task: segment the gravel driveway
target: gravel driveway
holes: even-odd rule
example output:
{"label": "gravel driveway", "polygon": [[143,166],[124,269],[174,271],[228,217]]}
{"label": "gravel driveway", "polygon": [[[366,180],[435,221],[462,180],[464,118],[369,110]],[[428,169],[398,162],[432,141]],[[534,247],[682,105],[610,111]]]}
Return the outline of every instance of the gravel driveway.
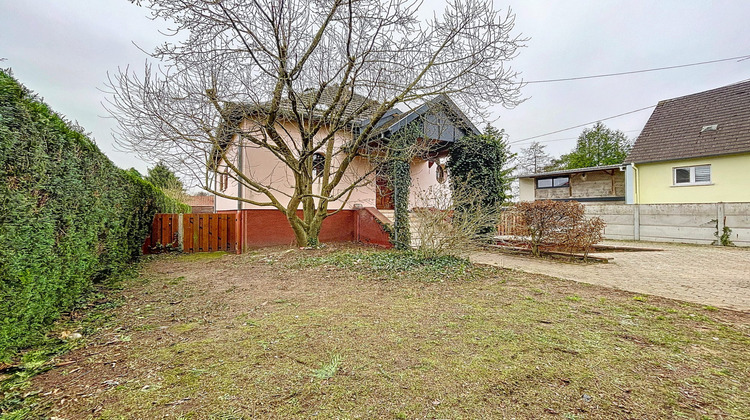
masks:
{"label": "gravel driveway", "polygon": [[487,264],[587,283],[615,288],[632,292],[654,295],[750,313],[750,249],[677,244],[618,242],[608,241],[607,244],[616,245],[638,246],[664,249],[656,252],[618,252],[598,253],[593,255],[615,258],[606,264],[597,263],[585,265],[530,258],[525,256],[516,256],[493,252],[479,252],[471,257],[474,262]]}

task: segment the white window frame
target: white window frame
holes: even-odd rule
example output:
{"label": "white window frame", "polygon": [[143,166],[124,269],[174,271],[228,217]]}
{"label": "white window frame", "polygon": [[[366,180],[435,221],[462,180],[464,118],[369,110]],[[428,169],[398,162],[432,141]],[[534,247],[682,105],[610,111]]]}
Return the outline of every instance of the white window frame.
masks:
{"label": "white window frame", "polygon": [[[673,167],[673,186],[685,186],[708,185],[712,185],[712,176],[711,165],[710,164],[706,165],[685,166],[679,167]],[[709,180],[696,182],[696,168],[708,168]],[[689,170],[690,180],[689,182],[677,182],[677,170],[684,169]]]}

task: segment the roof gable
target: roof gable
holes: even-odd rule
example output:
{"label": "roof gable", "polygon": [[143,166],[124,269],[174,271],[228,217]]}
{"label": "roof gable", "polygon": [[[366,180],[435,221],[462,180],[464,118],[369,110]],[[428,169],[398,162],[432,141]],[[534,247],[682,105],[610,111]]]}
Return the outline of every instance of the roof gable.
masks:
{"label": "roof gable", "polygon": [[451,99],[445,95],[439,95],[409,112],[404,114],[391,116],[387,114],[380,120],[390,119],[384,124],[377,122],[376,127],[385,131],[386,137],[402,129],[420,118],[425,137],[435,140],[453,142],[466,135],[477,134],[481,133]]}
{"label": "roof gable", "polygon": [[[750,152],[750,81],[747,81],[707,91],[659,102],[635,143],[626,161],[636,163],[684,159]],[[715,129],[710,128],[715,125]]]}

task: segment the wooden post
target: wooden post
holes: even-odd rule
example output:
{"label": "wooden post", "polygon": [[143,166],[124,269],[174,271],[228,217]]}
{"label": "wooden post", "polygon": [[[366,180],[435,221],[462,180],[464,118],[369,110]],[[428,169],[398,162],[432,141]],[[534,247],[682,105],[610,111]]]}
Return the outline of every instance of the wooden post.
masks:
{"label": "wooden post", "polygon": [[184,250],[184,222],[183,220],[184,214],[181,213],[177,215],[178,221],[178,244],[177,244],[180,250]]}

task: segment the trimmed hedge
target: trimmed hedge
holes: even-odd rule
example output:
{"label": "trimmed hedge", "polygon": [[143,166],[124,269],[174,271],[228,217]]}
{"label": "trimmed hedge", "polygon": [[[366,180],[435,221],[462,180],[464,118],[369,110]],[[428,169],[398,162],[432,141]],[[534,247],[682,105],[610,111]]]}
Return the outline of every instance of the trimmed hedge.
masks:
{"label": "trimmed hedge", "polygon": [[118,168],[83,134],[75,130],[5,71],[0,71],[0,208],[0,360],[7,360],[18,349],[34,344],[44,333],[45,328],[63,313],[73,308],[91,288],[92,284],[116,272],[138,256],[156,212],[187,212],[190,208],[167,197],[133,170],[127,171]]}

